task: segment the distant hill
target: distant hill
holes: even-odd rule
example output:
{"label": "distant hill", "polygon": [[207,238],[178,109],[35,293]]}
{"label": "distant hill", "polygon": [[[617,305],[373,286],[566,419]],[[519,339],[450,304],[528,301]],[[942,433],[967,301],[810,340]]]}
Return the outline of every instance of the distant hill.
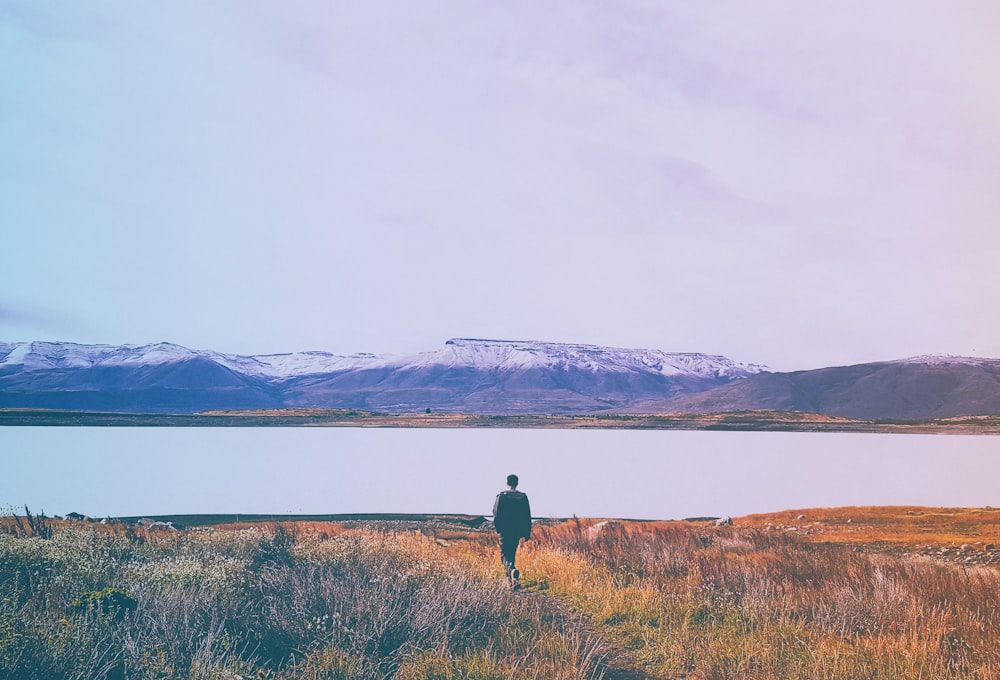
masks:
{"label": "distant hill", "polygon": [[410,355],[335,355],[323,352],[246,356],[191,349],[167,343],[144,346],[83,345],[68,343],[0,343],[0,408],[23,408],[178,414],[217,410],[288,408],[343,408],[396,413],[442,412],[506,415],[621,413],[710,413],[753,410],[800,411],[863,419],[915,419],[1000,414],[1000,360],[933,357],[786,373],[766,372],[762,366],[739,363],[720,356],[541,342],[453,339],[437,350]]}
{"label": "distant hill", "polygon": [[973,415],[994,415],[1000,413],[1000,360],[947,357],[919,357],[912,359],[784,373],[760,373],[741,381],[692,394],[679,395],[663,402],[662,407],[668,411],[699,413],[713,413],[746,410],[798,411],[861,419],[892,419],[911,420]]}

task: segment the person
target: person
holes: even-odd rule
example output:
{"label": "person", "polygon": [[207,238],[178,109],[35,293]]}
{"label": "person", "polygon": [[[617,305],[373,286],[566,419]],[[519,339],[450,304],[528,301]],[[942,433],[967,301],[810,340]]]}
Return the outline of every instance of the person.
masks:
{"label": "person", "polygon": [[517,475],[512,474],[507,477],[508,488],[497,495],[493,508],[494,526],[500,537],[501,560],[505,568],[508,580],[512,588],[517,589],[520,585],[520,573],[515,564],[517,550],[521,541],[530,539],[531,529],[531,514],[529,501],[527,495],[517,489],[519,479]]}

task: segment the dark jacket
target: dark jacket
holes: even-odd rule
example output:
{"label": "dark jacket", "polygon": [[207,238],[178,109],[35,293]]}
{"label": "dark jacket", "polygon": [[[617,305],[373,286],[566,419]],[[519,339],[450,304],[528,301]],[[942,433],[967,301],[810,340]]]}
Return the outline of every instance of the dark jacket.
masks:
{"label": "dark jacket", "polygon": [[514,490],[506,490],[497,495],[493,508],[494,524],[496,531],[502,535],[514,538],[530,538],[531,528],[531,512],[528,497],[522,492]]}

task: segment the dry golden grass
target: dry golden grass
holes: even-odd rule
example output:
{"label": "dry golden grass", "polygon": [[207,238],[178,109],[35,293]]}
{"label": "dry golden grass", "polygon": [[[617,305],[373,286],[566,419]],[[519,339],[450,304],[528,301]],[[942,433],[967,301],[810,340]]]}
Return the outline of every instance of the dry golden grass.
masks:
{"label": "dry golden grass", "polygon": [[[888,554],[849,545],[813,542],[814,536],[763,528],[778,518],[769,515],[755,527],[738,519],[734,528],[684,523],[611,523],[600,526],[581,520],[542,530],[523,552],[523,570],[532,588],[558,598],[591,617],[605,635],[630,654],[633,662],[652,678],[846,678],[1000,678],[1000,569],[913,556]],[[981,515],[968,511],[927,511],[923,525],[928,535],[950,537],[960,530],[964,540],[993,536],[990,522],[967,528]],[[911,509],[871,509],[871,537],[906,539],[914,529],[892,523],[893,518],[921,517]],[[813,512],[815,517],[837,518],[839,511]],[[850,516],[865,517],[851,508]]]}
{"label": "dry golden grass", "polygon": [[116,535],[120,529],[87,522],[64,522],[48,536],[22,534],[20,529],[0,535],[0,678],[232,678],[372,680],[446,678],[533,680],[609,680],[607,646],[582,617],[572,615],[555,598],[522,599],[503,585],[492,557],[492,538],[482,533],[449,543],[417,531],[387,531],[376,528],[272,524]]}
{"label": "dry golden grass", "polygon": [[[956,562],[954,555],[915,556],[910,549],[930,543],[984,545],[997,540],[1000,510],[901,507],[809,509],[737,518],[733,527],[704,522],[645,522],[582,520],[537,525],[518,557],[524,592],[506,591],[495,534],[432,522],[290,522],[242,523],[180,532],[123,525],[56,521],[51,540],[25,533],[12,517],[0,521],[0,566],[11,572],[0,583],[10,591],[0,602],[12,627],[0,624],[0,664],[23,664],[26,653],[67,675],[86,665],[88,645],[132,639],[162,640],[158,658],[144,656],[143,647],[120,652],[129,663],[153,671],[195,676],[202,664],[246,677],[299,678],[587,678],[609,680],[663,679],[842,680],[994,680],[1000,676],[1000,567]],[[66,617],[65,604],[83,592],[109,587],[130,590],[137,602],[136,615],[123,621]],[[201,648],[190,641],[215,634],[222,644]]]}
{"label": "dry golden grass", "polygon": [[252,529],[259,529],[271,533],[279,529],[295,536],[307,536],[324,539],[331,538],[345,533],[347,529],[341,523],[324,521],[274,521],[270,522],[237,522],[214,525],[212,530],[221,531],[238,531]]}
{"label": "dry golden grass", "polygon": [[980,547],[989,544],[1000,545],[1000,509],[986,508],[939,508],[899,506],[884,507],[813,508],[747,516],[736,520],[737,525],[772,530],[786,530],[795,527],[804,540],[857,544],[885,543],[914,548],[927,545],[942,546],[968,544]]}

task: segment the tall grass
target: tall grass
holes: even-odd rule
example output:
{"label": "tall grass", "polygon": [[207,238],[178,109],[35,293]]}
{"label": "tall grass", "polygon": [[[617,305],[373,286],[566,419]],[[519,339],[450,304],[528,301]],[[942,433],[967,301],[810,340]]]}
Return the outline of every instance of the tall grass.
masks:
{"label": "tall grass", "polygon": [[727,528],[697,528],[680,524],[647,529],[610,524],[597,533],[579,522],[539,532],[536,545],[524,551],[524,569],[548,592],[593,617],[613,640],[628,648],[649,673],[662,677],[746,678],[1000,678],[1000,570],[952,565],[921,558],[870,554],[842,546],[803,543],[779,533]]}
{"label": "tall grass", "polygon": [[494,536],[461,530],[425,534],[319,524],[257,525],[185,532],[52,521],[40,533],[9,520],[0,524],[0,678],[175,678],[506,679],[745,678],[766,680],[818,678],[985,679],[1000,677],[1000,570],[858,551],[847,546],[803,542],[784,533],[736,527],[700,527],[684,523],[608,524],[596,531],[586,521],[539,527],[518,556],[526,593],[506,589]]}
{"label": "tall grass", "polygon": [[599,678],[603,672],[603,646],[579,616],[570,615],[555,601],[520,598],[502,586],[500,579],[485,580],[434,540],[421,535],[352,530],[328,537],[276,527],[182,533],[97,528],[85,525],[65,525],[50,537],[0,534],[0,678],[241,678]]}

